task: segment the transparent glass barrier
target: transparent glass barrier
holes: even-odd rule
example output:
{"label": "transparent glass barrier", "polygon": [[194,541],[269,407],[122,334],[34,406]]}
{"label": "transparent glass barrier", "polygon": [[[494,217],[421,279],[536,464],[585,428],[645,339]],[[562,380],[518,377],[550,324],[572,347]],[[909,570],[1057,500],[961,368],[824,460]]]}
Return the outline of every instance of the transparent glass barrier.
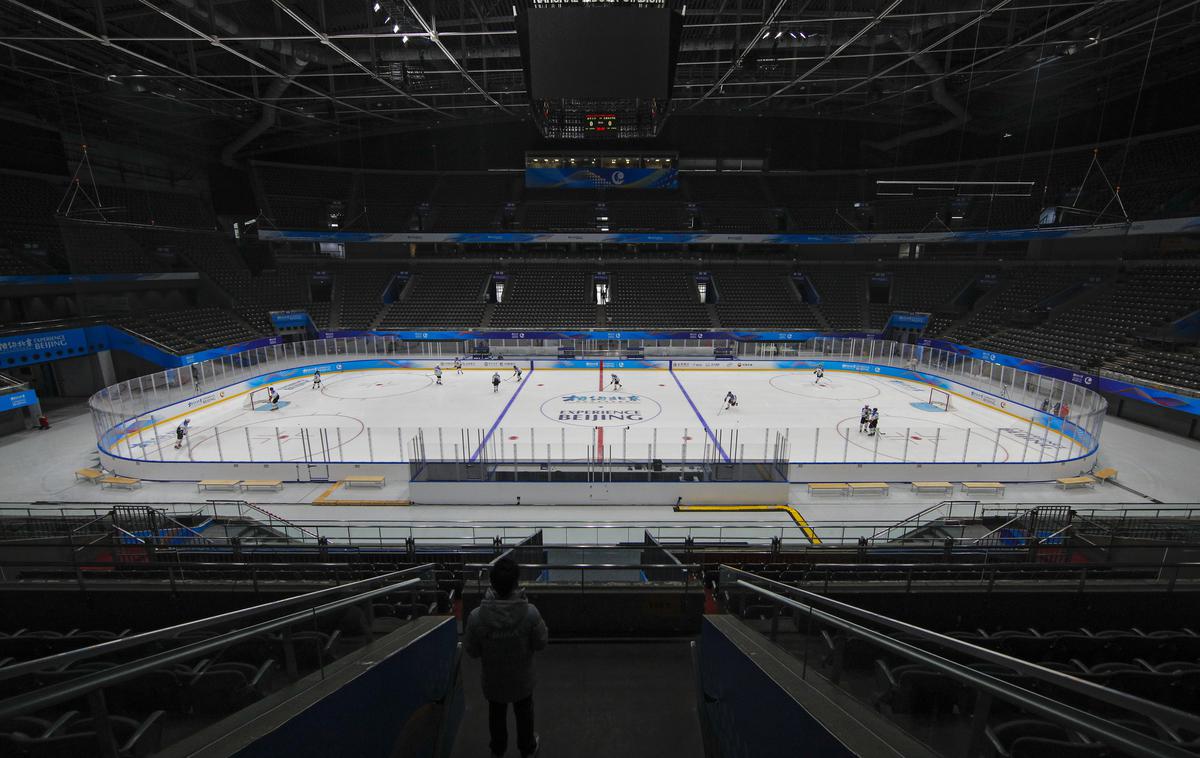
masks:
{"label": "transparent glass barrier", "polygon": [[[318,340],[270,346],[133,379],[103,389],[90,399],[94,425],[101,447],[120,457],[150,461],[331,463],[424,461],[428,462],[631,463],[731,463],[755,461],[780,463],[1041,463],[1081,458],[1097,449],[1107,404],[1103,397],[1083,386],[940,350],[880,340],[844,338],[775,343],[736,343],[740,355],[748,358],[846,361],[905,369],[917,382],[934,375],[954,382],[951,405],[976,402],[993,408],[1008,419],[999,428],[949,417],[944,424],[882,420],[873,433],[859,430],[856,418],[835,426],[721,429],[704,426],[668,428],[639,425],[603,429],[564,426],[511,428],[298,426],[245,419],[193,428],[177,449],[172,413],[223,399],[226,388],[239,394],[231,401],[246,404],[253,400],[234,384],[272,372],[332,361],[344,356],[359,358],[447,358],[464,353],[462,342],[407,342],[382,336]],[[680,340],[659,346],[661,350],[687,349],[693,357],[703,346]]]}

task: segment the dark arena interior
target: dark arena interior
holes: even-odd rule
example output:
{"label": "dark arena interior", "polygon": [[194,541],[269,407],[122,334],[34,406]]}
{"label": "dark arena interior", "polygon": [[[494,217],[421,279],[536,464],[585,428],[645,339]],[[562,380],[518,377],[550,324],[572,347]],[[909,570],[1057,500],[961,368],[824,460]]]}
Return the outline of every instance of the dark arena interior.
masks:
{"label": "dark arena interior", "polygon": [[0,0],[0,757],[643,758],[1183,758],[1200,750],[1200,0]]}

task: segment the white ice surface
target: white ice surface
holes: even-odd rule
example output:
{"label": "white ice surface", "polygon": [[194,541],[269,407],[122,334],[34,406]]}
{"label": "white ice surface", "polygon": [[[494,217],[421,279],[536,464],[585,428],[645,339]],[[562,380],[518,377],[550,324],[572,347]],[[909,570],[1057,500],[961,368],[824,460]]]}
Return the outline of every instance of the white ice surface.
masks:
{"label": "white ice surface", "polygon": [[[159,410],[148,423],[119,443],[119,454],[152,460],[384,462],[410,460],[418,433],[428,459],[487,457],[493,460],[648,460],[750,459],[773,458],[785,442],[788,460],[800,462],[960,462],[1050,461],[1080,455],[1080,446],[1061,435],[986,405],[955,396],[949,412],[930,410],[928,385],[891,378],[831,371],[818,383],[808,371],[621,371],[621,390],[609,387],[610,371],[538,369],[526,372],[521,383],[505,370],[498,391],[493,391],[490,370],[469,370],[460,375],[448,368],[439,386],[428,369],[371,370],[327,374],[319,390],[306,378],[279,384],[282,400],[277,411],[262,402],[248,410],[244,396],[235,396],[195,410],[179,405]],[[878,436],[858,432],[858,420],[864,403],[880,411]],[[178,451],[173,430],[185,418],[190,420],[190,435]],[[724,395],[731,390],[738,398],[737,408],[724,409]]]}

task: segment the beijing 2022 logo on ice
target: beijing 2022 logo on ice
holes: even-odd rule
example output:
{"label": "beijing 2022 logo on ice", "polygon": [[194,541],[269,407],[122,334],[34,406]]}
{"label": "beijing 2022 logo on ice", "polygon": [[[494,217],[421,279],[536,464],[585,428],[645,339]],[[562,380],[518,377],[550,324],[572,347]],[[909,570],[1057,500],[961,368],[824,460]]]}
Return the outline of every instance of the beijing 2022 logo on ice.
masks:
{"label": "beijing 2022 logo on ice", "polygon": [[661,413],[661,405],[656,401],[641,394],[596,392],[592,393],[576,393],[558,396],[543,403],[541,407],[542,414],[549,419],[565,424],[591,427],[600,426],[629,426],[653,419]]}

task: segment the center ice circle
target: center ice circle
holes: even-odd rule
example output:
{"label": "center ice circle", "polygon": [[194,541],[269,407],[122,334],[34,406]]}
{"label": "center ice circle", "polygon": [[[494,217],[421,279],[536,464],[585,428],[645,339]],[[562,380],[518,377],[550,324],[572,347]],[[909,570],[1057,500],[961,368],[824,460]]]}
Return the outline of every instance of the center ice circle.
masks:
{"label": "center ice circle", "polygon": [[622,427],[645,422],[657,417],[662,411],[661,405],[653,399],[639,393],[599,391],[561,395],[547,400],[540,407],[541,413],[547,418],[559,423],[587,427]]}

